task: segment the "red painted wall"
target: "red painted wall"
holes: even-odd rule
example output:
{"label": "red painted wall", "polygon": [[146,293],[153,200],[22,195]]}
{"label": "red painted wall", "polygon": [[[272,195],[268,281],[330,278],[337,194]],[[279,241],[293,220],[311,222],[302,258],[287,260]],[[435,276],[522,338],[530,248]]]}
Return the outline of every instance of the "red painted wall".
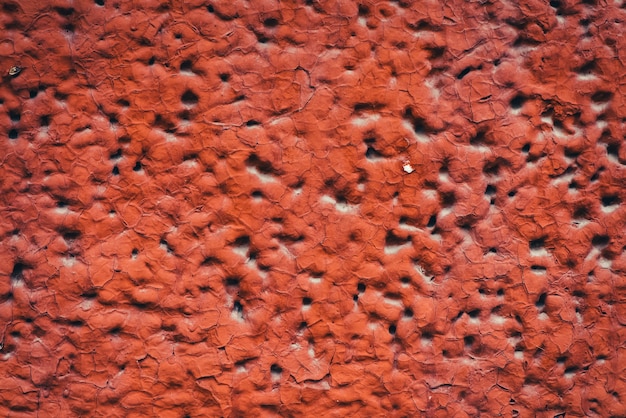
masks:
{"label": "red painted wall", "polygon": [[134,417],[305,416],[309,417],[626,416],[626,197],[625,8],[621,1],[368,1],[228,1],[4,0],[0,16],[0,417]]}

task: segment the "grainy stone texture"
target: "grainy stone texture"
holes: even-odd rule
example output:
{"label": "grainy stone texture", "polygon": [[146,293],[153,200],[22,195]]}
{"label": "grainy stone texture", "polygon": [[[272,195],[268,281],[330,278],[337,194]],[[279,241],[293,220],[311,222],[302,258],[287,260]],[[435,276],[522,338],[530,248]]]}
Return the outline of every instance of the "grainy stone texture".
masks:
{"label": "grainy stone texture", "polygon": [[358,1],[228,1],[4,0],[0,11],[0,342],[0,417],[131,417],[306,416],[311,417],[626,416],[626,201],[625,8],[621,1]]}

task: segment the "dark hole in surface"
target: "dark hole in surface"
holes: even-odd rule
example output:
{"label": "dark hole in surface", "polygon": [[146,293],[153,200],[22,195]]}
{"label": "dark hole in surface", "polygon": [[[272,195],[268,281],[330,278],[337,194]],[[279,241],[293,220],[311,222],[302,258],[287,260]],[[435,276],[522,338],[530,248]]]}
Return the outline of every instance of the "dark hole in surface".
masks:
{"label": "dark hole in surface", "polygon": [[599,91],[595,93],[591,96],[592,101],[599,103],[606,102],[607,102],[612,99],[613,93],[606,91]]}
{"label": "dark hole in surface", "polygon": [[283,370],[278,364],[272,364],[270,369],[273,374],[282,374]]}
{"label": "dark hole in surface", "polygon": [[488,175],[497,175],[500,171],[503,165],[505,166],[509,165],[507,161],[505,160],[498,159],[494,161],[487,161],[483,168],[483,172]]}
{"label": "dark hole in surface", "polygon": [[133,171],[137,172],[141,170],[142,169],[142,165],[141,162],[137,161],[133,168]]}
{"label": "dark hole in surface", "polygon": [[410,236],[405,239],[400,237],[399,237],[392,232],[394,231],[388,231],[386,237],[385,242],[385,246],[397,246],[402,245],[412,240]]}
{"label": "dark hole in surface", "polygon": [[230,74],[224,73],[220,73],[219,76],[221,81],[226,82],[230,79]]}
{"label": "dark hole in surface", "polygon": [[279,23],[277,19],[273,18],[268,18],[263,21],[263,25],[266,27],[271,28],[276,27]]}
{"label": "dark hole in surface", "polygon": [[362,283],[358,283],[357,288],[358,292],[360,293],[364,293],[366,289],[366,285]]}
{"label": "dark hole in surface", "polygon": [[393,324],[389,326],[389,332],[391,335],[395,335],[397,330],[397,329],[396,325]]}
{"label": "dark hole in surface", "polygon": [[114,153],[110,155],[110,159],[117,159],[122,157],[122,149],[120,148],[118,148],[115,153]]}
{"label": "dark hole in surface", "polygon": [[8,13],[15,13],[19,11],[19,8],[17,4],[8,2],[2,4],[2,10]]}
{"label": "dark hole in surface", "polygon": [[375,111],[384,108],[384,105],[380,103],[374,102],[360,102],[355,104],[353,108],[355,113],[357,113],[365,111]]}
{"label": "dark hole in surface", "polygon": [[214,7],[213,5],[208,5],[207,7],[207,11],[210,13],[214,13],[215,12]]}
{"label": "dark hole in surface", "polygon": [[148,64],[149,65],[151,66],[154,65],[156,61],[156,57],[154,56],[153,56],[149,59]]}
{"label": "dark hole in surface", "polygon": [[67,231],[62,234],[64,239],[64,240],[69,242],[74,241],[79,238],[81,234],[80,231],[74,230],[70,230],[72,231]]}
{"label": "dark hole in surface", "polygon": [[580,206],[575,209],[573,213],[573,217],[577,219],[586,219],[589,215],[589,210],[586,206]]}
{"label": "dark hole in surface", "polygon": [[67,8],[59,7],[55,7],[55,11],[59,14],[66,17],[71,15],[76,11],[72,8]]}
{"label": "dark hole in surface", "polygon": [[312,302],[312,299],[308,297],[304,297],[302,300],[303,305],[306,306],[310,306]]}
{"label": "dark hole in surface", "polygon": [[381,158],[384,156],[376,150],[371,146],[368,146],[365,155],[367,159],[374,159]]}
{"label": "dark hole in surface", "polygon": [[11,139],[17,139],[18,137],[18,130],[16,129],[11,129],[8,134],[8,137]]}
{"label": "dark hole in surface", "polygon": [[619,154],[619,152],[620,144],[616,143],[614,143],[607,146],[607,154],[609,155],[617,158]]}
{"label": "dark hole in surface", "polygon": [[480,309],[475,309],[473,310],[468,312],[469,317],[474,319],[479,317],[480,313]]}
{"label": "dark hole in surface", "polygon": [[59,101],[64,101],[68,98],[68,94],[63,93],[58,91],[57,90],[54,94],[55,99]]}
{"label": "dark hole in surface", "polygon": [[582,66],[578,69],[578,72],[582,74],[590,74],[594,72],[596,70],[597,66],[596,62],[592,60],[593,61],[588,62]]}
{"label": "dark hole in surface", "polygon": [[251,154],[248,158],[246,162],[249,166],[255,167],[258,171],[264,174],[277,174],[276,171],[272,165],[271,162],[262,160],[255,154]]}
{"label": "dark hole in surface", "polygon": [[103,6],[105,5],[105,1],[103,0],[95,0],[95,4],[99,6]]}
{"label": "dark hole in surface", "polygon": [[[192,63],[190,60],[186,60],[182,62],[180,66],[180,71],[184,71],[191,72],[192,70]],[[196,100],[197,102],[197,97]]]}
{"label": "dark hole in surface", "polygon": [[242,304],[238,301],[235,301],[233,306],[233,310],[239,314],[242,314],[243,312],[243,308]]}
{"label": "dark hole in surface", "polygon": [[161,239],[160,242],[160,246],[165,247],[166,251],[169,253],[173,253],[173,249],[169,244],[166,239]]}
{"label": "dark hole in surface", "polygon": [[409,318],[413,317],[414,313],[412,309],[408,308],[404,310],[404,317]]}
{"label": "dark hole in surface", "polygon": [[12,122],[19,122],[21,117],[20,113],[19,112],[15,110],[11,110],[9,113],[10,118]]}
{"label": "dark hole in surface", "polygon": [[26,265],[22,263],[18,262],[19,263],[15,263],[11,274],[10,277],[13,281],[22,279],[23,275],[23,271],[26,269]]}
{"label": "dark hole in surface", "polygon": [[255,126],[260,125],[260,122],[259,122],[255,120],[249,120],[246,122],[246,126],[251,127]]}
{"label": "dark hole in surface", "polygon": [[475,340],[475,337],[470,335],[471,336],[465,336],[464,339],[464,343],[466,347],[471,347],[473,344]]}
{"label": "dark hole in surface", "polygon": [[521,108],[525,102],[526,98],[520,95],[516,95],[510,102],[510,105],[512,109],[517,110]]}
{"label": "dark hole in surface", "polygon": [[119,169],[117,165],[115,165],[112,170],[112,175],[117,176],[121,173],[120,172]]}
{"label": "dark hole in surface", "polygon": [[229,277],[225,279],[226,286],[230,287],[234,287],[239,286],[240,280],[239,278],[235,277]]}
{"label": "dark hole in surface", "polygon": [[601,198],[602,206],[607,207],[607,206],[611,206],[619,203],[619,199],[617,195],[609,195]]}
{"label": "dark hole in surface", "polygon": [[419,116],[413,115],[413,110],[409,107],[407,107],[404,112],[403,118],[410,122],[413,128],[414,132],[418,135],[422,135],[426,133],[426,120]]}
{"label": "dark hole in surface", "polygon": [[543,248],[545,244],[545,239],[543,238],[540,238],[530,241],[529,245],[531,249],[535,250]]}
{"label": "dark hole in surface", "polygon": [[442,206],[447,207],[453,206],[454,205],[456,201],[456,197],[454,193],[455,192],[450,191],[448,192],[443,192],[440,197]]}
{"label": "dark hole in surface", "polygon": [[29,98],[31,99],[35,98],[38,94],[38,90],[36,89],[33,89],[29,90]]}
{"label": "dark hole in surface", "polygon": [[546,293],[542,293],[538,299],[535,304],[538,309],[543,309],[545,306],[547,295]]}
{"label": "dark hole in surface", "polygon": [[474,69],[473,67],[467,67],[460,72],[459,73],[456,78],[460,80],[462,79]]}
{"label": "dark hole in surface", "polygon": [[185,104],[190,105],[194,105],[198,103],[198,97],[194,92],[190,90],[186,90],[181,97],[182,102]]}
{"label": "dark hole in surface", "polygon": [[427,222],[427,227],[431,228],[435,226],[436,224],[437,219],[436,215],[432,215],[429,219],[428,224]]}
{"label": "dark hole in surface", "polygon": [[233,243],[234,246],[247,246],[250,244],[250,240],[249,236],[245,235],[237,238]]}
{"label": "dark hole in surface", "polygon": [[608,245],[610,240],[609,236],[605,235],[595,235],[592,240],[592,246],[602,248],[607,246]]}
{"label": "dark hole in surface", "polygon": [[470,144],[476,146],[483,144],[484,144],[486,137],[486,133],[483,131],[479,131],[471,138],[470,139]]}

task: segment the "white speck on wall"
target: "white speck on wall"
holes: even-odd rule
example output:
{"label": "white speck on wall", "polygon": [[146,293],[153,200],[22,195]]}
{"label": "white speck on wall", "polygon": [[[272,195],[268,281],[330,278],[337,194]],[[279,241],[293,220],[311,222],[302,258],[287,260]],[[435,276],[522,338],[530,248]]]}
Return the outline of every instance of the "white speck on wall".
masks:
{"label": "white speck on wall", "polygon": [[414,172],[414,168],[412,166],[409,162],[405,162],[403,166],[403,169],[405,173],[409,174],[413,172]]}

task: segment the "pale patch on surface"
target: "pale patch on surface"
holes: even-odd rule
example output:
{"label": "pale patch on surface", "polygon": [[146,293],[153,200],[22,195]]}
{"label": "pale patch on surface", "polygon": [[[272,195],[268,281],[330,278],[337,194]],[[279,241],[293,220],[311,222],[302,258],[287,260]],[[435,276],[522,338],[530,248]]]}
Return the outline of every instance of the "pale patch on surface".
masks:
{"label": "pale patch on surface", "polygon": [[55,213],[63,215],[69,214],[71,212],[69,208],[66,206],[64,207],[56,207],[54,211]]}
{"label": "pale patch on surface", "polygon": [[347,204],[349,203],[338,202],[333,198],[327,195],[323,195],[320,199],[320,202],[334,205],[337,211],[343,213],[356,213],[358,210],[358,206]]}
{"label": "pale patch on surface", "polygon": [[391,255],[396,254],[403,249],[412,247],[412,243],[410,241],[406,243],[399,245],[385,245],[384,249],[384,253],[387,255]]}
{"label": "pale patch on surface", "polygon": [[530,255],[533,257],[541,257],[548,256],[550,255],[548,251],[544,248],[534,249],[531,248],[530,251]]}
{"label": "pale patch on surface", "polygon": [[255,167],[247,167],[247,169],[248,173],[252,174],[255,176],[264,184],[276,182],[276,179],[271,175],[266,174],[259,172],[257,168]]}
{"label": "pale patch on surface", "polygon": [[428,143],[429,141],[429,136],[423,133],[418,133],[414,131],[413,127],[409,121],[404,120],[403,122],[403,126],[407,129],[407,131],[411,132],[413,136],[417,141],[419,143]]}
{"label": "pale patch on surface", "polygon": [[384,302],[390,305],[396,306],[399,307],[403,307],[403,305],[401,301],[396,299],[392,299],[390,298],[384,297]]}
{"label": "pale patch on surface", "polygon": [[363,127],[369,124],[377,122],[380,118],[380,114],[364,114],[357,117],[356,117],[352,120],[352,124],[357,127]]}
{"label": "pale patch on surface", "polygon": [[491,315],[490,318],[490,322],[495,325],[502,325],[506,322],[506,318],[498,315]]}
{"label": "pale patch on surface", "polygon": [[62,260],[62,264],[66,267],[71,267],[75,265],[76,264],[76,260],[75,257],[63,257]]}

